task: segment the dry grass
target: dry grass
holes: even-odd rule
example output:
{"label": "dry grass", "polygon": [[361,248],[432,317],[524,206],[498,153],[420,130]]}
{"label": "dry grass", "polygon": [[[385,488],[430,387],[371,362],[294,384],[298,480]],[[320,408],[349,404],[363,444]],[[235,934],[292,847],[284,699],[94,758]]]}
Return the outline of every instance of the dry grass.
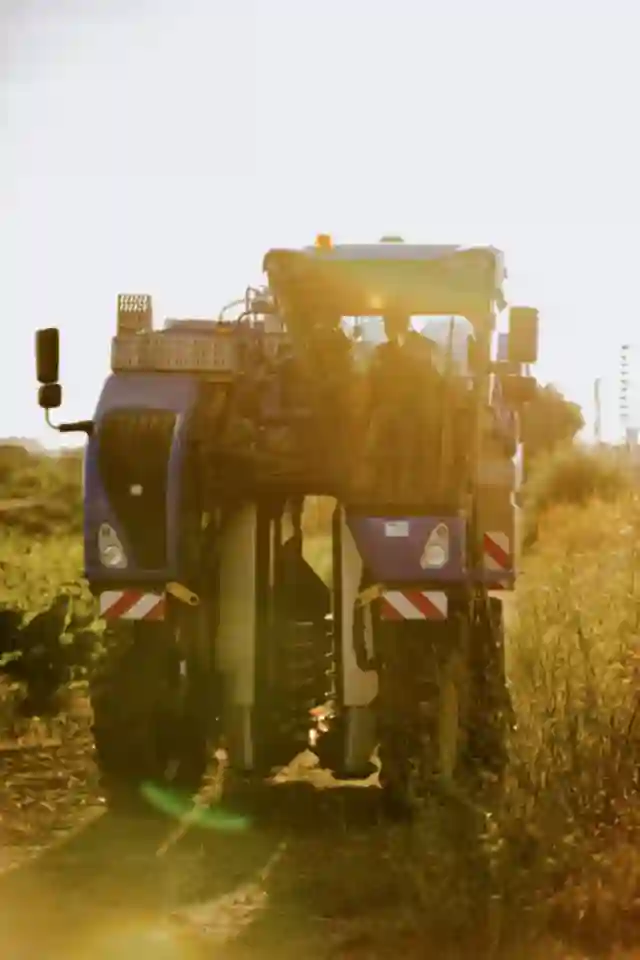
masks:
{"label": "dry grass", "polygon": [[[600,458],[582,450],[562,455],[556,464],[566,483],[547,465],[547,484],[540,474],[535,497],[537,544],[525,558],[517,593],[509,604],[508,671],[518,722],[510,740],[511,758],[504,796],[490,811],[453,811],[433,806],[415,830],[390,833],[390,856],[404,868],[407,898],[428,921],[429,937],[441,935],[456,942],[465,957],[465,943],[472,943],[477,955],[568,957],[607,955],[619,959],[640,937],[640,811],[637,774],[640,751],[640,500],[633,492],[626,464],[619,464],[618,475],[611,455]],[[315,526],[308,557],[314,566],[328,568],[327,545]],[[574,947],[557,947],[557,937],[570,941]],[[597,476],[588,476],[592,464]]]}
{"label": "dry grass", "polygon": [[640,807],[636,801],[640,727],[637,721],[640,655],[640,499],[630,494],[613,503],[592,503],[586,508],[556,508],[545,517],[538,548],[528,559],[518,593],[517,614],[509,643],[509,668],[518,719],[506,807],[502,814],[508,869],[504,882],[510,896],[590,942],[609,944],[635,934],[634,924],[640,919],[640,856],[636,850],[640,826]]}
{"label": "dry grass", "polygon": [[557,507],[544,517],[537,547],[526,560],[509,632],[508,668],[518,723],[511,740],[511,761],[504,796],[490,812],[453,812],[434,807],[412,834],[408,850],[406,837],[395,837],[398,855],[404,859],[415,898],[426,916],[437,916],[441,927],[475,943],[478,956],[530,957],[533,943],[549,933],[565,938],[591,955],[622,957],[624,949],[640,940],[640,808],[637,791],[640,750],[640,499],[629,494],[612,503],[593,502],[585,507]]}

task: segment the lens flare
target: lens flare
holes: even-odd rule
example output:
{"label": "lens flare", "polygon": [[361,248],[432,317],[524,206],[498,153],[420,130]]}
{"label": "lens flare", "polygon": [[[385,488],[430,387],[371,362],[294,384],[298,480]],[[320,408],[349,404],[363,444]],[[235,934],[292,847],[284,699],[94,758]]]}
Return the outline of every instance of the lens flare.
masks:
{"label": "lens flare", "polygon": [[250,826],[249,818],[226,811],[220,806],[211,807],[194,805],[192,799],[184,795],[164,789],[153,783],[145,783],[142,787],[143,796],[158,811],[177,820],[183,820],[188,819],[190,826],[213,831],[217,830],[224,833],[243,832]]}

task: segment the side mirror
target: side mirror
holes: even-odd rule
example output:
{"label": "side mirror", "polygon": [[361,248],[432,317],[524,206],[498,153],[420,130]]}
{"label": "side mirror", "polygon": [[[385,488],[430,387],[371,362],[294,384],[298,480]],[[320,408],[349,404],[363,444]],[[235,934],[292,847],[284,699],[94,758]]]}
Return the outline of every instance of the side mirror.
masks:
{"label": "side mirror", "polygon": [[37,378],[39,383],[44,386],[56,385],[59,380],[59,332],[57,328],[44,328],[36,331],[36,356]]}
{"label": "side mirror", "polygon": [[56,425],[52,423],[49,417],[49,412],[60,407],[62,403],[62,388],[59,382],[59,330],[55,328],[44,328],[36,331],[36,356],[37,376],[40,386],[38,393],[38,404],[45,412],[46,421],[49,426],[61,433],[84,432],[87,436],[91,436],[94,426],[93,421],[81,421]]}
{"label": "side mirror", "polygon": [[539,314],[535,308],[523,307],[513,307],[510,311],[507,345],[507,362],[515,364],[532,364],[537,362],[538,356],[539,326]]}
{"label": "side mirror", "polygon": [[501,393],[505,404],[509,407],[514,408],[518,408],[525,404],[533,401],[536,397],[538,385],[535,377],[516,375],[507,375],[500,378]]}
{"label": "side mirror", "polygon": [[62,401],[62,389],[60,383],[50,383],[41,385],[38,392],[38,403],[40,407],[46,411],[60,408]]}

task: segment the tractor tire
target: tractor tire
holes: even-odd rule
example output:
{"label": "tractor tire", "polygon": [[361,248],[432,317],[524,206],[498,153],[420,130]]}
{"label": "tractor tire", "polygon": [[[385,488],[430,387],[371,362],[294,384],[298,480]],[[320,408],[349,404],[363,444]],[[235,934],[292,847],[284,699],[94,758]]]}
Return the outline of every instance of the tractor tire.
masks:
{"label": "tractor tire", "polygon": [[144,793],[149,787],[173,791],[190,798],[199,788],[208,763],[208,737],[201,697],[189,675],[189,664],[182,665],[172,629],[164,623],[138,623],[120,624],[107,638],[107,649],[102,663],[92,678],[90,693],[94,718],[93,729],[96,759],[106,800],[111,809],[150,809]]}
{"label": "tractor tire", "polygon": [[380,781],[384,814],[395,820],[411,819],[415,813],[436,790],[451,788],[461,775],[466,748],[469,678],[468,633],[464,619],[458,615],[445,623],[403,622],[385,630],[387,637],[381,651],[380,690],[378,700]]}
{"label": "tractor tire", "polygon": [[475,780],[493,782],[497,787],[501,785],[508,760],[507,738],[514,721],[514,713],[506,676],[505,659],[505,635],[502,602],[499,598],[489,597],[486,602],[476,611],[472,626],[471,656],[472,660],[468,752],[469,767]]}

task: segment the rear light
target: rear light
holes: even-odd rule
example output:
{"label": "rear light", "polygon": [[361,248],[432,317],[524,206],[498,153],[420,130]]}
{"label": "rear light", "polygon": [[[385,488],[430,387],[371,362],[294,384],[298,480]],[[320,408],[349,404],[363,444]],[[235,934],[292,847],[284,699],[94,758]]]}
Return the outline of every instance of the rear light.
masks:
{"label": "rear light", "polygon": [[446,524],[440,523],[434,529],[430,535],[424,548],[420,563],[421,569],[439,569],[445,566],[449,559],[449,531]]}

